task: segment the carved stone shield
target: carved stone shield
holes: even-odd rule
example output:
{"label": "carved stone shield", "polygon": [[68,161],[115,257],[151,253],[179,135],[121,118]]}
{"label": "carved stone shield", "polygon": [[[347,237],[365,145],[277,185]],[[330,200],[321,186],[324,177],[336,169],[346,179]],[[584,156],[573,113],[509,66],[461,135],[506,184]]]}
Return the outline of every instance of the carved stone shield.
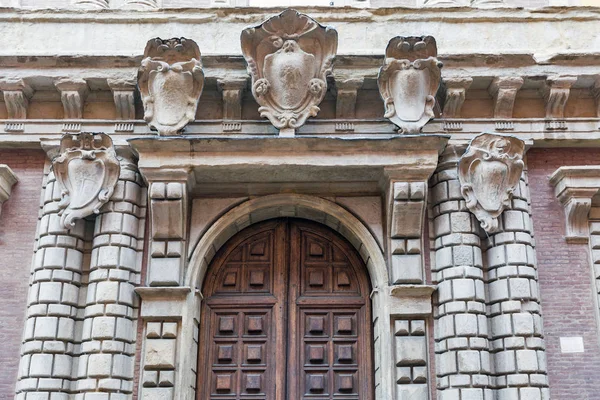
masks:
{"label": "carved stone shield", "polygon": [[437,59],[437,49],[434,37],[427,36],[423,37],[395,37],[388,43],[384,64],[381,68],[378,79],[378,86],[385,105],[385,117],[398,126],[403,133],[418,133],[421,129],[434,115],[435,96],[440,84],[441,76],[440,69],[442,65]]}
{"label": "carved stone shield", "polygon": [[323,99],[327,90],[326,76],[331,73],[337,47],[337,33],[334,29],[322,26],[309,17],[294,10],[289,9],[257,26],[243,30],[241,37],[242,50],[248,65],[248,70],[252,78],[252,92],[258,104],[261,116],[268,118],[275,127],[281,129],[294,129],[303,125],[308,117],[317,115],[319,109],[318,105]]}
{"label": "carved stone shield", "polygon": [[53,160],[53,169],[57,182],[61,188],[61,200],[59,204],[61,223],[66,229],[73,228],[76,219],[84,218],[94,213],[98,213],[100,208],[110,199],[119,176],[120,170],[120,165],[113,147],[111,138],[105,134],[82,133],[77,135],[66,134],[61,141],[61,154]]}
{"label": "carved stone shield", "polygon": [[460,160],[458,168],[461,192],[466,201],[466,206],[478,219],[481,223],[482,228],[491,233],[496,231],[498,227],[498,218],[506,207],[510,206],[512,195],[518,185],[524,166],[522,159],[524,151],[524,142],[515,137],[495,134],[483,133],[474,138]]}
{"label": "carved stone shield", "polygon": [[194,120],[199,99],[203,89],[204,79],[199,49],[195,42],[184,38],[164,40],[158,38],[149,41],[146,47],[145,54],[138,75],[138,84],[144,106],[144,117],[147,122],[162,135],[174,135],[178,133],[190,122]]}

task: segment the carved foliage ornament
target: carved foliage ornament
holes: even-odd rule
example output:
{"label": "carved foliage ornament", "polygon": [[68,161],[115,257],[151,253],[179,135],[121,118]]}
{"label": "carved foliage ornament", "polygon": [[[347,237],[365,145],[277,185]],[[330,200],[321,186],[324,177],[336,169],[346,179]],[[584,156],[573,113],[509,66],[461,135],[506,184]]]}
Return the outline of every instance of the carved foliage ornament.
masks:
{"label": "carved foliage ornament", "polygon": [[385,117],[398,126],[403,133],[418,133],[421,129],[434,115],[435,96],[440,84],[442,63],[437,59],[437,49],[435,39],[429,35],[422,37],[394,37],[387,45],[384,63],[379,72],[378,81],[379,90],[385,105]]}
{"label": "carved foliage ornament", "polygon": [[491,233],[496,231],[498,227],[498,218],[503,211],[505,207],[509,206],[514,191],[518,185],[524,166],[522,159],[524,151],[524,142],[515,137],[485,133],[474,138],[471,142],[465,153],[461,158],[458,167],[458,173],[461,186],[461,192],[466,201],[466,206],[478,219],[481,223],[482,228]]}
{"label": "carved foliage ornament", "polygon": [[100,208],[110,199],[118,179],[120,171],[120,165],[115,152],[111,138],[107,135],[102,133],[82,133],[76,135],[66,134],[61,140],[60,155],[53,160],[53,168],[57,181],[61,188],[61,200],[59,204],[61,223],[67,230],[75,226],[75,220],[87,217],[93,213],[98,213]]}
{"label": "carved foliage ornament", "polygon": [[277,129],[294,129],[303,125],[308,117],[317,115],[319,109],[318,105],[323,99],[327,90],[326,76],[332,72],[333,63],[337,49],[337,32],[332,28],[322,26],[309,17],[294,10],[289,9],[273,17],[256,27],[245,29],[241,35],[242,50],[248,65],[248,70],[252,78],[252,93],[260,106],[259,111],[263,117],[267,117]]}
{"label": "carved foliage ornament", "polygon": [[149,41],[144,52],[144,58],[138,73],[138,84],[144,106],[144,118],[152,128],[156,129],[160,135],[168,136],[177,134],[190,122],[194,120],[198,103],[204,84],[204,76],[200,56],[200,51],[195,41],[183,38],[176,38],[165,40],[157,38]]}

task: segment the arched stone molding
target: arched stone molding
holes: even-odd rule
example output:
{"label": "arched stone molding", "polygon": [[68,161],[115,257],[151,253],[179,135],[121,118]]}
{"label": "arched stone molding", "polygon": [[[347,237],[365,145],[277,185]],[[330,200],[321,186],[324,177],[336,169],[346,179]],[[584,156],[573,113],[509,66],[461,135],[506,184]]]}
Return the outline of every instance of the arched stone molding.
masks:
{"label": "arched stone molding", "polygon": [[237,232],[250,225],[264,220],[282,217],[293,217],[307,219],[327,225],[342,235],[357,249],[367,266],[373,289],[377,290],[388,286],[389,278],[383,253],[370,231],[352,214],[342,207],[326,199],[306,195],[292,194],[276,194],[253,199],[243,203],[228,212],[216,221],[200,239],[192,253],[184,282],[186,286],[199,288],[202,284],[204,276],[212,258],[222,245]]}
{"label": "arched stone molding", "polygon": [[[142,374],[142,396],[161,396],[166,399],[193,399],[195,395],[198,342],[198,329],[202,296],[199,290],[212,259],[218,250],[235,234],[246,227],[264,220],[282,217],[293,217],[311,220],[329,226],[348,240],[358,251],[365,262],[372,283],[373,321],[374,336],[376,400],[386,400],[396,398],[396,373],[394,348],[401,353],[395,357],[402,357],[404,348],[399,350],[403,337],[411,335],[422,341],[422,351],[426,355],[426,336],[422,319],[415,322],[408,333],[399,325],[391,329],[395,320],[400,317],[423,317],[431,312],[430,298],[433,288],[422,285],[389,285],[389,275],[384,253],[367,227],[346,209],[326,199],[306,195],[292,194],[276,194],[249,200],[233,208],[217,219],[198,241],[189,260],[182,287],[150,287],[137,289],[142,298],[142,317],[146,320],[144,366]],[[155,374],[172,373],[174,369],[175,375],[173,387],[147,386],[145,377],[150,376],[157,382]],[[176,340],[164,337],[165,325],[178,320]],[[415,385],[422,395],[419,399],[427,399],[427,385]],[[167,353],[173,355],[160,360],[154,360],[155,354],[164,354],[164,345],[169,347]]]}

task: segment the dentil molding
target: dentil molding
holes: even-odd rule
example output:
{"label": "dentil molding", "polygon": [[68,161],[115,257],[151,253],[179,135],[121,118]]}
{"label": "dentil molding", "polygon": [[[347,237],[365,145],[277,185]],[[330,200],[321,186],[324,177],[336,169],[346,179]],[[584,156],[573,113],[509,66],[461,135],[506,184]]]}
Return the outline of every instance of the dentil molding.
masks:
{"label": "dentil molding", "polygon": [[241,35],[242,52],[248,64],[248,71],[252,79],[252,93],[260,107],[259,111],[262,117],[267,117],[275,127],[282,130],[281,134],[293,133],[295,129],[303,125],[308,117],[315,116],[320,110],[318,106],[325,96],[327,89],[326,77],[331,74],[334,60],[337,51],[338,37],[336,29],[321,25],[311,18],[292,9],[287,9],[280,14],[269,19],[258,26],[245,29]]}
{"label": "dentil molding", "polygon": [[385,117],[398,126],[403,133],[418,133],[421,129],[434,115],[435,96],[440,84],[442,63],[437,60],[437,48],[435,39],[431,36],[417,37],[399,37],[390,40],[386,49],[384,64],[379,71],[378,84],[380,93],[385,105]]}
{"label": "dentil molding", "polygon": [[509,205],[514,191],[517,187],[524,167],[523,158],[525,143],[516,137],[489,133],[484,133],[475,137],[471,142],[465,153],[461,158],[458,165],[458,175],[461,186],[461,193],[465,199],[467,208],[476,216],[484,230],[489,233],[495,232],[498,228],[498,218],[504,210]]}
{"label": "dentil molding", "polygon": [[188,123],[194,120],[198,104],[204,85],[204,73],[202,67],[200,51],[197,44],[192,40],[184,38],[174,38],[165,40],[158,38],[149,41],[146,46],[143,59],[138,74],[138,83],[144,107],[144,118],[151,128],[156,129],[161,136],[170,136],[178,134]]}
{"label": "dentil molding", "polygon": [[55,158],[52,163],[55,176],[61,189],[61,200],[59,204],[61,223],[67,230],[75,226],[75,220],[87,217],[93,213],[99,213],[99,209],[110,199],[118,179],[120,171],[120,165],[110,136],[103,133],[82,133],[77,135],[65,134],[61,140],[60,149],[60,155]]}
{"label": "dentil molding", "polygon": [[554,187],[556,196],[564,207],[566,226],[566,241],[572,243],[587,243],[589,240],[589,214],[592,203],[592,198],[600,191],[600,166],[573,166],[571,167],[560,167],[550,176],[550,182]]}

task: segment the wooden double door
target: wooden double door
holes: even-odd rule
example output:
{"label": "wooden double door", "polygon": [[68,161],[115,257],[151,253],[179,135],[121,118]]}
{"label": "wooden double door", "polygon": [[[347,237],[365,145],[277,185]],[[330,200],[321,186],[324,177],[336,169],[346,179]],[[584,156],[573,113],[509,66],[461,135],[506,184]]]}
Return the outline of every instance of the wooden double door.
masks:
{"label": "wooden double door", "polygon": [[267,221],[243,230],[227,242],[213,260],[205,278],[199,340],[198,399],[333,400],[367,400],[373,398],[370,286],[365,266],[353,247],[329,228],[293,218]]}

